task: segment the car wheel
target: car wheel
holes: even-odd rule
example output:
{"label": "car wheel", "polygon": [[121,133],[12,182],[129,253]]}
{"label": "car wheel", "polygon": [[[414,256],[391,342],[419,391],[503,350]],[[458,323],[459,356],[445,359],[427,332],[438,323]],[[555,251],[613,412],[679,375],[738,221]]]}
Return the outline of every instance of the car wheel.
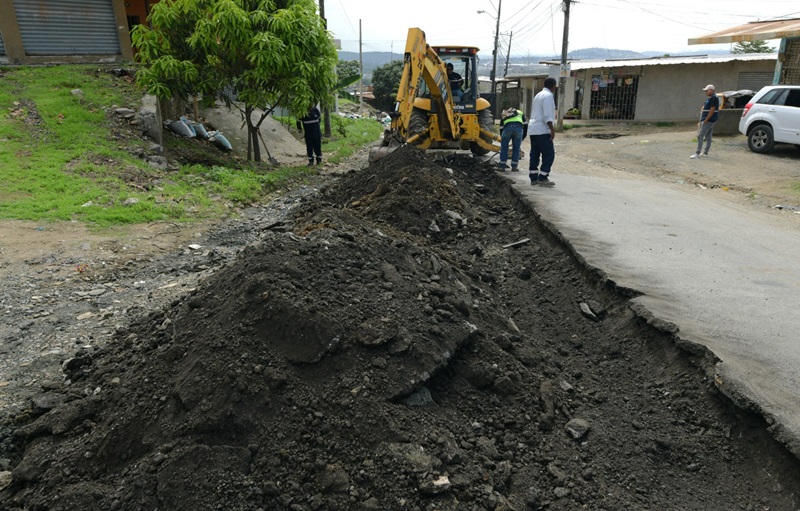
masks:
{"label": "car wheel", "polygon": [[768,125],[764,124],[760,124],[752,128],[748,136],[748,145],[751,151],[758,153],[767,153],[771,151],[775,144],[772,128]]}

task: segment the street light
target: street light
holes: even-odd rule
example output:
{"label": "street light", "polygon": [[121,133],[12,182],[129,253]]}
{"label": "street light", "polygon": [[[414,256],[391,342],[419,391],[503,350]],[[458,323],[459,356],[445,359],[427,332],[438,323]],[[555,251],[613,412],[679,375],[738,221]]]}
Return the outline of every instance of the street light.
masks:
{"label": "street light", "polygon": [[[496,25],[493,55],[493,64],[490,77],[491,81],[491,97],[492,104],[496,103],[494,100],[496,92],[496,72],[497,56],[499,36],[499,30],[501,7],[501,0],[498,0],[498,4],[496,20]],[[477,13],[486,13],[493,17],[495,17],[490,13],[480,9]]]}

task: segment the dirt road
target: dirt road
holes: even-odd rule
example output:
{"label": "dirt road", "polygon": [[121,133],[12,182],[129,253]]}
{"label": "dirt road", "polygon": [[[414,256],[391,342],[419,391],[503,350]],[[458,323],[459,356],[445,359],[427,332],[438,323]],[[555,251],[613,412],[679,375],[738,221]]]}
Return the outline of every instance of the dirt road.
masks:
{"label": "dirt road", "polygon": [[[117,509],[432,510],[615,509],[696,510],[718,509],[793,510],[800,499],[800,463],[771,438],[762,419],[734,408],[705,377],[706,354],[677,350],[669,333],[658,330],[629,310],[628,298],[577,263],[501,178],[470,159],[454,159],[442,167],[409,150],[370,168],[288,194],[275,201],[242,212],[242,219],[206,230],[154,225],[115,239],[60,227],[58,240],[45,240],[32,224],[5,225],[2,253],[14,255],[3,266],[3,416],[0,461],[0,509]],[[643,179],[682,179],[690,186],[702,184],[760,208],[792,199],[780,186],[728,183],[687,159],[693,148],[689,132],[639,133],[610,140],[587,139],[571,133],[559,141],[560,162],[601,161],[608,172],[636,172]],[[788,154],[771,158],[780,169],[763,171],[797,176],[797,158]],[[39,239],[41,245],[20,251],[15,233]],[[750,158],[743,150],[731,163]]]}
{"label": "dirt road", "polygon": [[744,135],[715,137],[709,158],[689,159],[695,150],[696,140],[693,125],[677,125],[669,127],[614,124],[597,125],[593,123],[586,127],[575,128],[558,135],[556,142],[558,163],[554,174],[575,172],[587,175],[598,174],[608,176],[621,173],[708,189],[717,197],[760,208],[789,207],[781,213],[778,209],[775,213],[791,222],[800,221],[800,215],[792,214],[800,209],[800,150],[791,145],[779,144],[772,154],[763,155],[750,152]]}

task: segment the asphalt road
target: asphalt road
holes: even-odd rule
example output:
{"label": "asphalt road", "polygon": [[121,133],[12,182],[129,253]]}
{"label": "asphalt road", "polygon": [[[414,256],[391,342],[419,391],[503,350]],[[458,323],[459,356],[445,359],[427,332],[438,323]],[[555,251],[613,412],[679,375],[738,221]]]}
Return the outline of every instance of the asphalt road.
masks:
{"label": "asphalt road", "polygon": [[[644,293],[632,301],[641,303],[657,318],[676,324],[681,339],[707,346],[719,359],[716,380],[721,390],[742,404],[748,405],[774,423],[772,433],[800,457],[800,263],[800,235],[794,222],[779,221],[769,212],[723,200],[716,193],[696,187],[654,181],[618,174],[611,177],[553,173],[555,188],[531,187],[525,171],[505,174],[542,217],[567,238],[590,265],[600,269],[620,285]],[[527,159],[520,168],[527,169]]]}

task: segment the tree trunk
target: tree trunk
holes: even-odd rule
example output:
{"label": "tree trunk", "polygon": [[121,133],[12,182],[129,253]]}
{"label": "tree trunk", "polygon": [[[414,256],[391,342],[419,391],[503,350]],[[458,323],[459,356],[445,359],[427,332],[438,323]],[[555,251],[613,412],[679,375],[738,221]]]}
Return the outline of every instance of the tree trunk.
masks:
{"label": "tree trunk", "polygon": [[330,109],[326,107],[323,109],[324,129],[324,136],[328,138],[332,138],[332,133],[331,116]]}
{"label": "tree trunk", "polygon": [[[261,162],[261,158],[258,134],[259,130],[259,126],[254,126],[252,120],[252,115],[253,109],[250,105],[246,105],[245,110],[248,138],[248,160],[250,161]],[[251,148],[253,157],[251,158]]]}

